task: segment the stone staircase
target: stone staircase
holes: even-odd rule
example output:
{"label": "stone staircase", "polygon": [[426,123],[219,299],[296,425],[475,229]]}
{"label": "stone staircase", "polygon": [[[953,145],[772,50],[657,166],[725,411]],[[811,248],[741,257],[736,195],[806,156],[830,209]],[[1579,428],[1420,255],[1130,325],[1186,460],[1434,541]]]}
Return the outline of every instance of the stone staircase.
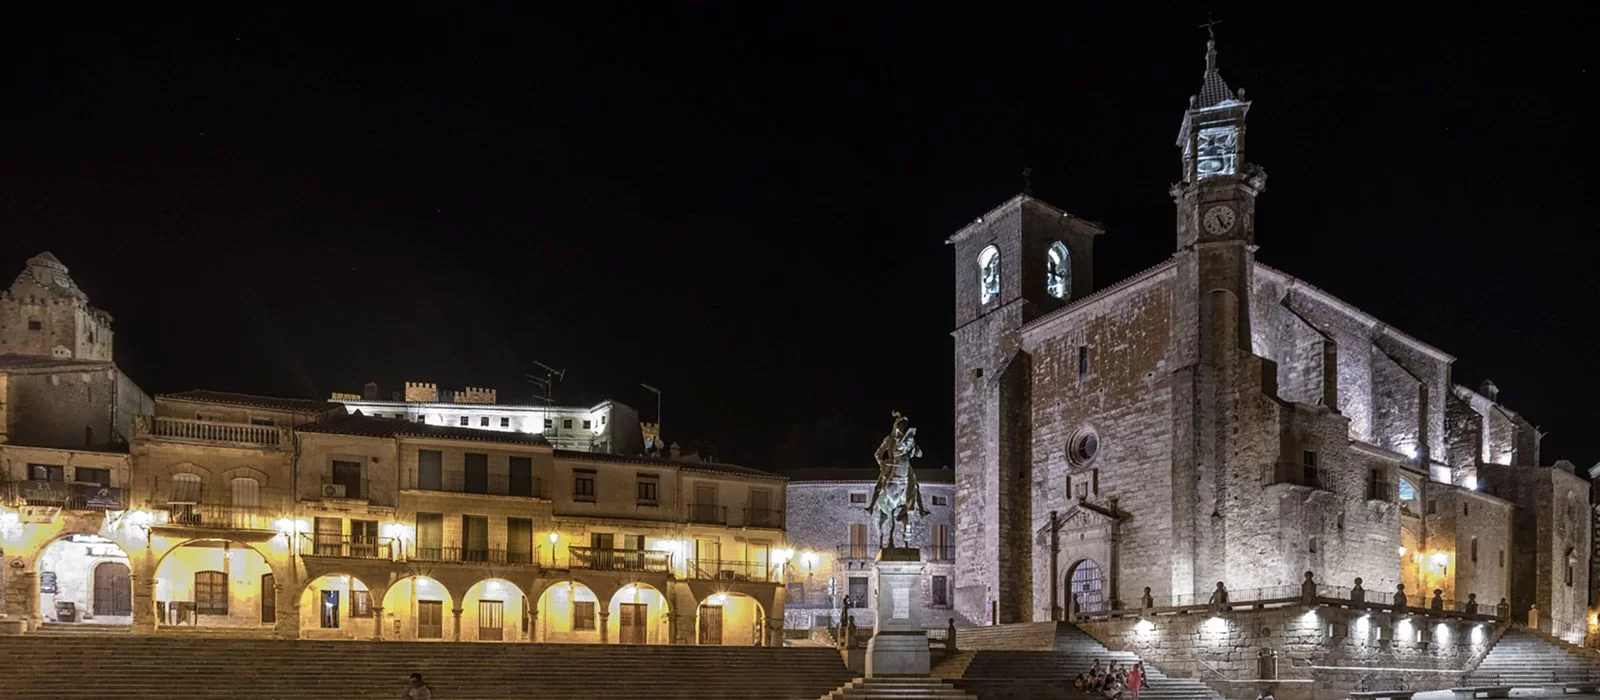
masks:
{"label": "stone staircase", "polygon": [[1474,669],[1465,675],[1464,685],[1510,685],[1516,687],[1545,687],[1569,682],[1600,680],[1600,659],[1592,652],[1551,637],[1518,627],[1507,631]]}
{"label": "stone staircase", "polygon": [[811,700],[854,680],[834,649],[734,647],[362,642],[245,639],[197,636],[79,635],[55,634],[0,637],[0,698],[23,700],[87,698],[200,698],[321,700],[398,697],[408,673],[421,672],[438,697],[462,700],[558,700],[602,696],[607,700]]}
{"label": "stone staircase", "polygon": [[856,680],[828,694],[821,696],[821,700],[979,700],[976,696],[955,687],[947,681],[937,678],[871,678]]}
{"label": "stone staircase", "polygon": [[[977,695],[984,700],[1034,700],[1104,698],[1099,695],[1076,690],[1072,685],[1076,676],[1089,670],[1097,659],[1104,664],[1114,660],[1125,667],[1139,660],[1134,653],[1110,650],[1074,626],[1064,623],[1029,623],[983,628],[979,630],[962,630],[958,637],[959,652],[939,663],[934,670],[935,675],[952,680],[957,687]],[[1141,700],[1220,700],[1221,696],[1196,679],[1168,677],[1146,663],[1148,687],[1140,693]]]}

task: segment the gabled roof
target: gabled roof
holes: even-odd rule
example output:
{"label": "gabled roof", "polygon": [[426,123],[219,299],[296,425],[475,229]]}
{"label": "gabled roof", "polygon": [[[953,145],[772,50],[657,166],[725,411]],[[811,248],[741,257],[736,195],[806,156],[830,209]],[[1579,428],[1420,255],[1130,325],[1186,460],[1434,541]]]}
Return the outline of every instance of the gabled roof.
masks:
{"label": "gabled roof", "polygon": [[485,430],[465,427],[423,424],[401,419],[379,418],[357,415],[343,415],[297,427],[299,432],[393,439],[392,438],[408,437],[505,443],[548,447],[549,443],[539,434],[510,431]]}
{"label": "gabled roof", "polygon": [[237,393],[202,390],[190,390],[177,393],[156,395],[156,399],[164,399],[294,412],[315,413],[322,413],[342,406],[333,402],[311,399],[271,397]]}
{"label": "gabled roof", "polygon": [[555,457],[567,459],[639,464],[648,466],[667,467],[682,470],[781,480],[786,479],[783,475],[738,465],[710,462],[678,461],[666,459],[655,459],[644,456],[631,456],[602,453],[567,450],[555,450]]}

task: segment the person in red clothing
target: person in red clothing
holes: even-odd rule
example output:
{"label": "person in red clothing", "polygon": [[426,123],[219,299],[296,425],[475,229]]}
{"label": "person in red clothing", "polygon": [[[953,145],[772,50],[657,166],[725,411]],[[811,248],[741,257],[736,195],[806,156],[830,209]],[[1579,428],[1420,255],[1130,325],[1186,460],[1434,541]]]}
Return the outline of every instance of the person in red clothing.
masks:
{"label": "person in red clothing", "polygon": [[1137,699],[1139,692],[1143,689],[1145,681],[1145,673],[1141,662],[1136,662],[1128,673],[1127,680],[1127,686],[1132,694],[1133,698]]}

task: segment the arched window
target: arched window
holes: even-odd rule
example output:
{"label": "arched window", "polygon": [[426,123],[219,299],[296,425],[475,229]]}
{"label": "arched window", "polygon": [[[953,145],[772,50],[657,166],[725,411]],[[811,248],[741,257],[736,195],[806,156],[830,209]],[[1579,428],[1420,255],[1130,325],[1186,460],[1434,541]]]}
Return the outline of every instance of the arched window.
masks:
{"label": "arched window", "polygon": [[1058,241],[1052,244],[1047,253],[1047,290],[1051,297],[1063,300],[1069,299],[1071,294],[1071,284],[1070,251],[1063,242]]}
{"label": "arched window", "polygon": [[1000,253],[997,247],[990,245],[980,253],[977,260],[980,274],[980,303],[987,304],[1000,294]]}
{"label": "arched window", "polygon": [[169,502],[175,504],[192,504],[199,503],[201,491],[201,477],[194,474],[184,473],[172,474],[172,493]]}
{"label": "arched window", "polygon": [[1097,612],[1102,610],[1104,605],[1103,588],[1100,568],[1092,559],[1083,559],[1073,565],[1068,574],[1070,595],[1079,612]]}
{"label": "arched window", "polygon": [[254,508],[260,506],[259,493],[259,483],[256,479],[247,477],[234,478],[231,483],[232,499],[232,505],[239,507]]}

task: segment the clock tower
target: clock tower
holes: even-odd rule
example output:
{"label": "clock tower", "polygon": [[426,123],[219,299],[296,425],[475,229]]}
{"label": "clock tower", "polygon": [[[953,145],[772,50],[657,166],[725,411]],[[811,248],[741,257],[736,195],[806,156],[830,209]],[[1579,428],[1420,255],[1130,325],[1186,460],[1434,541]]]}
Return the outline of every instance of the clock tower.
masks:
{"label": "clock tower", "polygon": [[1254,242],[1255,199],[1264,188],[1266,173],[1246,160],[1246,115],[1252,103],[1244,101],[1244,90],[1231,91],[1217,69],[1217,54],[1214,38],[1207,42],[1206,65],[1200,94],[1191,97],[1180,128],[1177,144],[1181,152],[1182,180],[1170,189],[1177,205],[1177,246],[1180,251],[1214,243],[1252,246]]}

